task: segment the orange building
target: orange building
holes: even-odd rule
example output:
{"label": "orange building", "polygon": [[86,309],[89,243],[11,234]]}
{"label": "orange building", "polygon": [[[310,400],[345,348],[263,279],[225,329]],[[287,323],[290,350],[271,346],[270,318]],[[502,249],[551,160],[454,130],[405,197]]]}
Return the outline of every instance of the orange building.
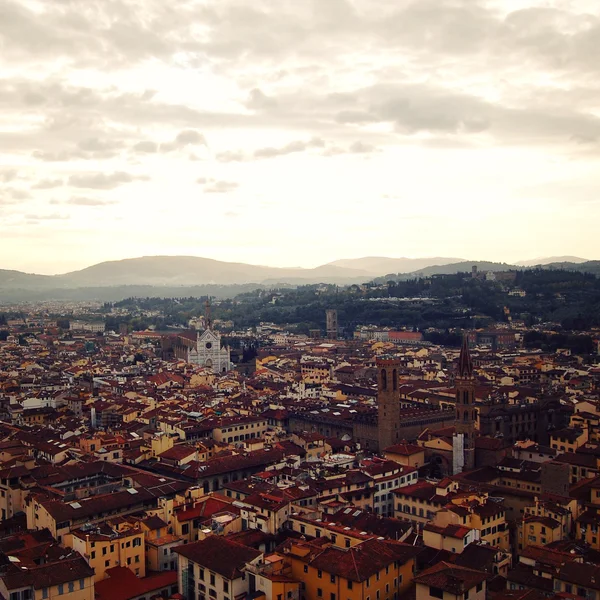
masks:
{"label": "orange building", "polygon": [[419,550],[408,544],[393,541],[370,539],[347,549],[342,549],[333,545],[327,538],[309,541],[287,539],[280,554],[291,566],[290,579],[301,581],[301,595],[307,600],[332,600],[336,599],[359,600],[369,597],[383,600],[390,599],[402,593],[410,586],[415,570],[415,558]]}

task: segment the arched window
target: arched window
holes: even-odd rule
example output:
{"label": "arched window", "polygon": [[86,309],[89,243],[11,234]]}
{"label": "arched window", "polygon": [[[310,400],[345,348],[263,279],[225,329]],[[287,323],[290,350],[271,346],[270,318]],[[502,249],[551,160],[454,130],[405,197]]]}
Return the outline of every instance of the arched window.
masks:
{"label": "arched window", "polygon": [[468,411],[465,411],[463,414],[463,421],[466,422],[468,421]]}
{"label": "arched window", "polygon": [[470,404],[469,403],[469,394],[468,390],[464,390],[466,391],[463,391],[463,403],[466,405]]}
{"label": "arched window", "polygon": [[385,369],[382,369],[381,372],[381,386],[382,390],[387,390],[387,374]]}
{"label": "arched window", "polygon": [[393,371],[392,377],[393,375],[393,390],[396,391],[398,382],[397,371],[395,368]]}

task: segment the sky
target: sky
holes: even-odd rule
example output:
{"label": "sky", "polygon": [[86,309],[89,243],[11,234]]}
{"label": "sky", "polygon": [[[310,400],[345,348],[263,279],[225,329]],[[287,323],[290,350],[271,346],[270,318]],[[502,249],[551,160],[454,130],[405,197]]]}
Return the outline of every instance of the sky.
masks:
{"label": "sky", "polygon": [[416,257],[444,256],[508,262],[564,254],[600,259],[600,2],[594,0],[149,0],[0,0],[0,268],[51,274],[75,270],[101,261],[151,255],[189,255],[256,264],[312,267],[337,259],[367,256]]}

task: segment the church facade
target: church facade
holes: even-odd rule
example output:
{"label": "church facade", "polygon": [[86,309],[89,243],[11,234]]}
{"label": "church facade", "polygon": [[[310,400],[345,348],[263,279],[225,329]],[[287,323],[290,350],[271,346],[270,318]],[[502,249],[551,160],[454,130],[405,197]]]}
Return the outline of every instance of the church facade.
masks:
{"label": "church facade", "polygon": [[226,346],[223,346],[220,334],[209,327],[202,332],[197,333],[195,339],[187,336],[179,336],[172,348],[174,356],[187,362],[209,369],[215,374],[228,372],[233,368],[230,349]]}
{"label": "church facade", "polygon": [[208,327],[204,332],[198,333],[195,347],[190,348],[188,355],[188,362],[210,369],[215,373],[223,373],[228,371],[232,368],[229,348],[221,345],[221,336],[216,332]]}

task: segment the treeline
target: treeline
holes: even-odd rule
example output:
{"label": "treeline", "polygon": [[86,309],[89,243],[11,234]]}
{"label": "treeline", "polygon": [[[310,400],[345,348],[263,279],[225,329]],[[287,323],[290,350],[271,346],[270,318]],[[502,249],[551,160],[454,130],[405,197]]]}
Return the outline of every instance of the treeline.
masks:
{"label": "treeline", "polygon": [[524,346],[529,349],[535,349],[539,348],[548,352],[554,352],[560,349],[565,349],[570,350],[576,354],[591,354],[595,349],[595,345],[594,341],[590,336],[584,335],[566,334],[568,333],[547,334],[536,331],[528,331],[524,337]]}

